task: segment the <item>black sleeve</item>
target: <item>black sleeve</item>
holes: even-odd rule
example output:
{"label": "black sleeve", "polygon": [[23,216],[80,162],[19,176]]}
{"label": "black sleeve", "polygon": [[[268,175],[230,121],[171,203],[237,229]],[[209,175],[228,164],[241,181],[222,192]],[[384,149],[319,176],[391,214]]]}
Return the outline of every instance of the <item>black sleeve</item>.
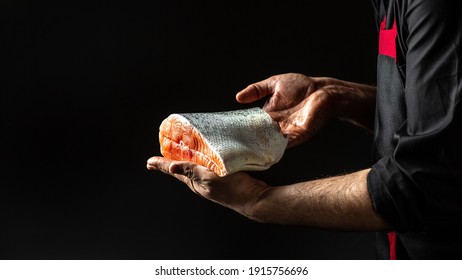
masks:
{"label": "black sleeve", "polygon": [[462,90],[461,39],[461,19],[460,0],[403,0],[406,6],[400,18],[407,33],[403,39],[407,48],[404,53],[405,93],[406,121],[394,135],[396,146],[393,154],[382,158],[373,166],[368,176],[368,185],[371,196],[377,210],[398,232],[413,231],[425,231],[452,227],[462,222],[462,121],[461,94]]}

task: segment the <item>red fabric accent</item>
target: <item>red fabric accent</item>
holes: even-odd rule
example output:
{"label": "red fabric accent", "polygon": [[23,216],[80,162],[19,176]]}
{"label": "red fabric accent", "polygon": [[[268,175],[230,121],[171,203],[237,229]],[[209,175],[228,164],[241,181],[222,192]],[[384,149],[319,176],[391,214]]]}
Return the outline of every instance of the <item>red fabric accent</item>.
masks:
{"label": "red fabric accent", "polygon": [[386,27],[386,18],[385,16],[380,25],[380,30],[384,30]]}
{"label": "red fabric accent", "polygon": [[396,232],[388,232],[388,236],[390,251],[390,260],[396,260]]}
{"label": "red fabric accent", "polygon": [[385,17],[380,25],[379,38],[379,54],[391,57],[396,61],[396,42],[397,32],[396,21],[394,21],[392,28],[393,29],[385,29],[386,27],[386,19]]}

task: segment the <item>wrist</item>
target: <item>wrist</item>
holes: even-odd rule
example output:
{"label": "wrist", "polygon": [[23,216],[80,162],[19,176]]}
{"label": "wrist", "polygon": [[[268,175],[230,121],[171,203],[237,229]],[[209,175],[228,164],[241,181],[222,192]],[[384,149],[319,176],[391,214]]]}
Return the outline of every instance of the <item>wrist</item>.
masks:
{"label": "wrist", "polygon": [[314,78],[318,86],[317,90],[325,93],[328,97],[330,101],[332,109],[332,116],[366,128],[371,130],[373,126],[373,118],[375,110],[375,105],[376,87],[364,84],[350,82],[328,77]]}
{"label": "wrist", "polygon": [[245,206],[242,213],[248,218],[257,222],[266,223],[271,222],[269,218],[272,214],[270,213],[271,207],[268,207],[271,195],[275,187],[270,187],[266,185],[260,185],[258,188],[258,192],[255,193]]}
{"label": "wrist", "polygon": [[344,117],[345,113],[345,107],[348,107],[349,98],[354,90],[354,87],[348,86],[347,82],[337,79],[329,77],[319,77],[315,79],[317,87],[316,86],[317,91],[328,96],[331,106],[332,117],[339,118]]}

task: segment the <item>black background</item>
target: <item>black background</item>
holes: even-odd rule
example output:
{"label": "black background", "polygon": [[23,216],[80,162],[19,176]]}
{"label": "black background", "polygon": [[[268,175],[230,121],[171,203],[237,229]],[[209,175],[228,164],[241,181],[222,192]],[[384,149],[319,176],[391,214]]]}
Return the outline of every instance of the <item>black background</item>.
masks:
{"label": "black background", "polygon": [[[313,76],[329,76],[357,82],[375,84],[376,34],[372,5],[367,1],[284,1],[274,2],[194,1],[183,3],[174,1],[128,2],[120,6],[60,7],[25,1],[21,7],[1,7],[2,33],[1,97],[0,255],[3,259],[374,259],[373,233],[337,232],[297,226],[282,226],[255,223],[230,210],[194,195],[186,186],[166,175],[145,170],[146,159],[160,153],[157,135],[160,122],[170,113],[232,110],[253,106],[235,103],[234,94],[249,84],[279,73],[298,72]],[[371,137],[364,131],[339,121],[334,121],[305,145],[288,150],[282,160],[268,171],[253,174],[273,185],[285,184],[358,170],[369,166]]]}

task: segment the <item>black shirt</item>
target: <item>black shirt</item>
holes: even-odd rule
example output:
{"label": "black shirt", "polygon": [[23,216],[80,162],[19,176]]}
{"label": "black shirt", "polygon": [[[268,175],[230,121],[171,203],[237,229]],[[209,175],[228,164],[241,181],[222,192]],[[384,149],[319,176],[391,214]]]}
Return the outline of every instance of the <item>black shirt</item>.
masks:
{"label": "black shirt", "polygon": [[[376,210],[390,223],[397,233],[397,258],[436,259],[462,259],[462,239],[456,231],[462,223],[462,105],[460,101],[462,90],[462,25],[460,0],[372,0],[376,10],[379,39],[377,101],[374,134],[374,164],[368,176],[368,187]],[[379,233],[377,242],[379,258],[389,258],[389,251],[386,233]]]}

